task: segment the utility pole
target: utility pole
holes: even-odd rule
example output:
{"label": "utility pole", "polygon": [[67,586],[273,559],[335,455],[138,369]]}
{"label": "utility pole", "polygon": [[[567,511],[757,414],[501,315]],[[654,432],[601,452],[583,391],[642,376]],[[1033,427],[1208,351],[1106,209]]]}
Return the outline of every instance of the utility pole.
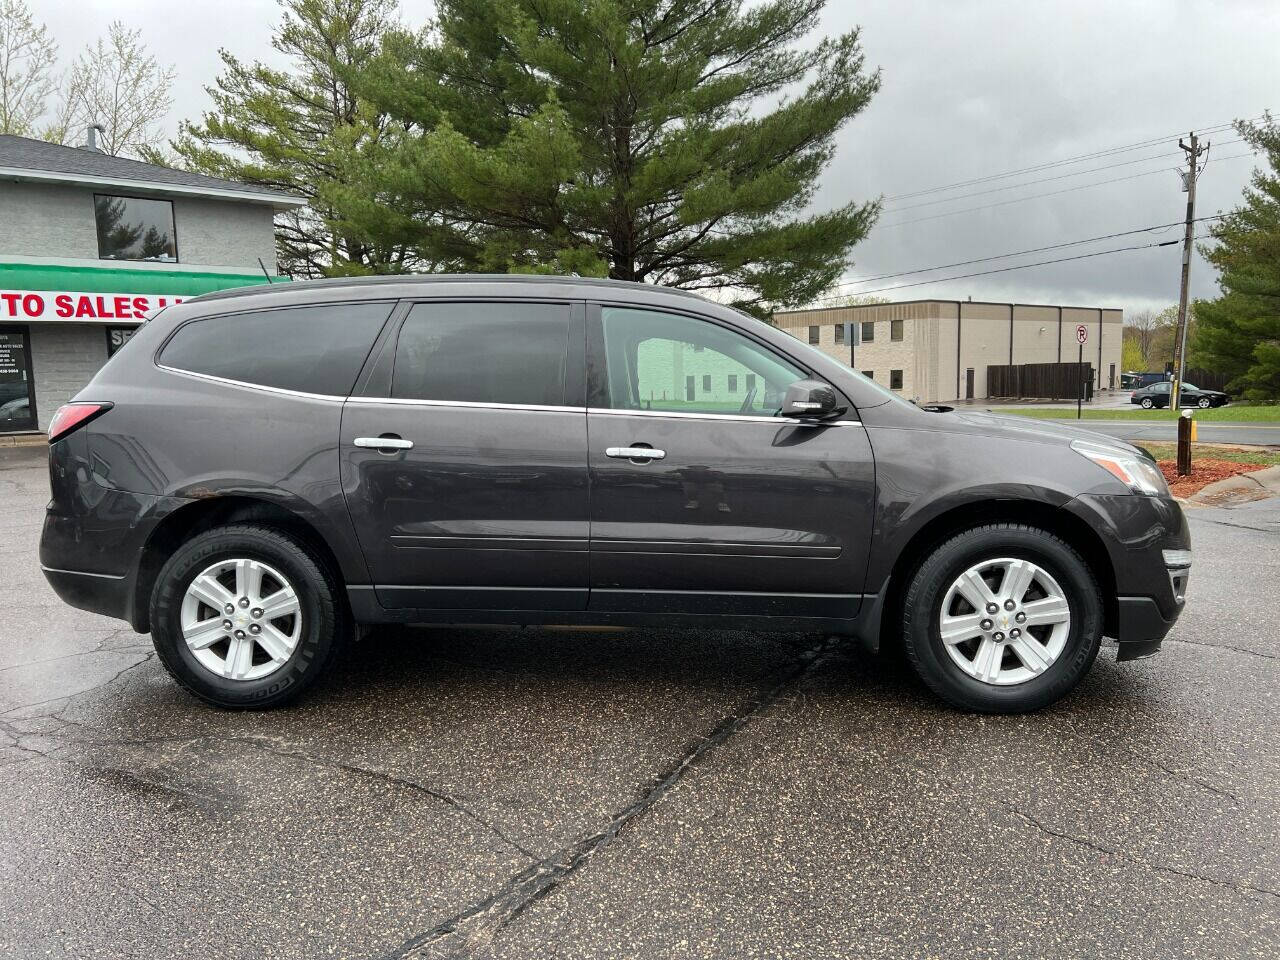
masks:
{"label": "utility pole", "polygon": [[1189,283],[1194,227],[1196,188],[1199,158],[1208,151],[1210,145],[1208,141],[1201,147],[1195,133],[1191,131],[1189,145],[1179,138],[1179,146],[1188,156],[1188,173],[1179,172],[1184,178],[1184,190],[1188,195],[1185,220],[1184,245],[1181,272],[1179,309],[1175,345],[1174,381],[1171,399],[1171,408],[1176,412],[1180,410],[1180,393],[1185,373],[1188,318]]}

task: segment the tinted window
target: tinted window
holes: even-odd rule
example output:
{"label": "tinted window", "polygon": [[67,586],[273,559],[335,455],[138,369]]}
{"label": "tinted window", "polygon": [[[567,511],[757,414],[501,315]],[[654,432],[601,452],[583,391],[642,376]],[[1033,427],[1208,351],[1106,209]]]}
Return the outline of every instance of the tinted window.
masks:
{"label": "tinted window", "polygon": [[836,324],[834,328],[834,342],[837,344],[843,344],[845,341],[845,326],[842,324]]}
{"label": "tinted window", "polygon": [[904,322],[901,320],[891,320],[891,341],[901,341],[903,338],[903,334]]}
{"label": "tinted window", "polygon": [[[646,310],[604,307],[602,311],[608,378],[608,405],[615,409],[645,409],[773,416],[778,413],[786,387],[805,376],[803,371],[748,338],[716,324],[684,316]],[[746,394],[736,394],[737,378],[744,378]],[[699,394],[693,388],[700,382],[703,388]]]}
{"label": "tinted window", "polygon": [[567,352],[569,311],[567,305],[508,302],[415,304],[400,331],[394,365],[392,395],[397,398],[555,406],[563,404]]}
{"label": "tinted window", "polygon": [[107,259],[176,262],[178,258],[172,205],[171,201],[101,195],[95,195],[95,211],[99,258]]}
{"label": "tinted window", "polygon": [[261,385],[310,393],[347,396],[376,336],[393,305],[386,302],[299,307],[229,315],[194,321],[181,326],[163,350],[159,361],[168,367]]}
{"label": "tinted window", "polygon": [[861,340],[864,342],[872,342],[874,339],[874,321],[864,321],[861,325]]}
{"label": "tinted window", "polygon": [[902,389],[903,379],[903,371],[899,369],[894,369],[890,371],[890,388],[894,390],[898,390]]}
{"label": "tinted window", "polygon": [[820,328],[817,326],[808,326],[808,341],[810,344],[817,345],[820,341]]}

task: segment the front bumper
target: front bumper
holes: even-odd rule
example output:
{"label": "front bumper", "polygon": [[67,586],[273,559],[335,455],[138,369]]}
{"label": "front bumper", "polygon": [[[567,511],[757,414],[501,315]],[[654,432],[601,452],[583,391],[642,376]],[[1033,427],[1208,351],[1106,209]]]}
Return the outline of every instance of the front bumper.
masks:
{"label": "front bumper", "polygon": [[1107,551],[1114,576],[1115,605],[1108,619],[1108,634],[1119,642],[1119,661],[1135,659],[1156,653],[1183,611],[1190,572],[1190,534],[1181,506],[1172,498],[1131,495],[1083,495],[1072,500],[1067,508],[1086,522],[1100,536]]}

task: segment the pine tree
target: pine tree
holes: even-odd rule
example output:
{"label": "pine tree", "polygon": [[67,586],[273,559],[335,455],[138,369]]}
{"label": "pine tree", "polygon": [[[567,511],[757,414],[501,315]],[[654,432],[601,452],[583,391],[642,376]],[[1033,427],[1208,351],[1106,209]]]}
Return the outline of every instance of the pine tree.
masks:
{"label": "pine tree", "polygon": [[1223,295],[1214,300],[1196,302],[1196,324],[1191,360],[1195,366],[1220,371],[1231,377],[1228,387],[1252,400],[1269,401],[1280,399],[1280,123],[1267,114],[1261,124],[1237,123],[1237,131],[1257,150],[1265,153],[1269,169],[1255,169],[1242,203],[1210,230],[1217,244],[1201,251],[1220,272],[1218,283]]}
{"label": "pine tree", "polygon": [[280,0],[285,13],[272,45],[292,60],[291,70],[276,70],[259,63],[243,64],[225,49],[220,53],[226,70],[208,90],[215,107],[198,123],[185,123],[173,146],[186,166],[199,172],[303,195],[310,201],[304,210],[277,217],[278,254],[282,271],[301,277],[370,272],[399,272],[407,267],[405,246],[391,239],[368,241],[347,225],[336,207],[347,194],[346,184],[360,179],[359,168],[384,134],[387,120],[356,94],[348,79],[367,69],[385,32],[394,24],[395,0]]}
{"label": "pine tree", "polygon": [[833,157],[835,135],[866,106],[879,84],[879,72],[866,73],[857,30],[807,43],[826,0],[566,0],[438,0],[438,21],[430,32],[389,35],[377,64],[352,82],[396,124],[397,136],[363,150],[365,180],[347,185],[352,196],[397,198],[397,204],[368,204],[358,223],[378,243],[407,242],[429,259],[449,259],[480,270],[573,272],[715,292],[755,313],[811,301],[846,270],[851,249],[868,233],[879,204],[853,202],[820,214],[808,210],[818,178]]}

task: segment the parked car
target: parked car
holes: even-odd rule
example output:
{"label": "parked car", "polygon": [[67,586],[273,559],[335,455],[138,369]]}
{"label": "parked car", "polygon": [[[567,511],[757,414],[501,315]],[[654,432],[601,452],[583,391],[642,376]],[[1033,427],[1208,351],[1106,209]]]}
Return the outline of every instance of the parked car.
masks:
{"label": "parked car", "polygon": [[298,283],[208,294],[168,308],[145,325],[54,418],[49,430],[52,492],[39,554],[46,577],[65,601],[150,631],[163,666],[192,694],[226,708],[283,704],[316,682],[359,623],[590,624],[633,627],[724,627],[847,634],[874,646],[900,643],[926,685],[959,708],[1000,713],[1037,709],[1065,695],[1091,667],[1104,634],[1117,639],[1120,661],[1153,654],[1182,611],[1190,563],[1189,530],[1154,461],[1139,448],[1072,427],[943,407],[920,408],[770,325],[688,293],[639,284],[547,277],[401,277]]}
{"label": "parked car", "polygon": [[[1224,406],[1230,401],[1228,395],[1219,391],[1201,389],[1190,383],[1183,382],[1180,395],[1180,406],[1206,408]],[[1144,409],[1163,408],[1170,406],[1172,395],[1172,382],[1162,381],[1134,391],[1130,396],[1131,403],[1141,405]]]}

